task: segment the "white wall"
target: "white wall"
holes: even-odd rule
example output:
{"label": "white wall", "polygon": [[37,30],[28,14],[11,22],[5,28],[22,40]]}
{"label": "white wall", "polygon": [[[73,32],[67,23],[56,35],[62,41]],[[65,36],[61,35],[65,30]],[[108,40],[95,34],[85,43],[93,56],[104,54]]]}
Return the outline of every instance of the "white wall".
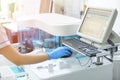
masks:
{"label": "white wall", "polygon": [[78,18],[80,18],[80,11],[83,11],[83,7],[84,3],[86,0],[54,0],[54,3],[57,4],[62,5],[60,6],[64,7],[64,14],[70,16]]}
{"label": "white wall", "polygon": [[21,12],[25,13],[26,14],[34,14],[39,13],[40,4],[40,0],[21,0],[20,3],[20,8]]}
{"label": "white wall", "polygon": [[18,6],[18,11],[14,12],[13,16],[15,17],[13,18],[21,17],[19,16],[25,15],[38,14],[39,14],[40,9],[39,11],[40,7],[40,0],[17,0],[16,3],[17,1],[19,8]]}
{"label": "white wall", "polygon": [[101,7],[106,8],[116,8],[118,11],[118,15],[116,21],[114,25],[113,30],[120,35],[120,0],[88,0],[86,4],[87,4],[87,6]]}

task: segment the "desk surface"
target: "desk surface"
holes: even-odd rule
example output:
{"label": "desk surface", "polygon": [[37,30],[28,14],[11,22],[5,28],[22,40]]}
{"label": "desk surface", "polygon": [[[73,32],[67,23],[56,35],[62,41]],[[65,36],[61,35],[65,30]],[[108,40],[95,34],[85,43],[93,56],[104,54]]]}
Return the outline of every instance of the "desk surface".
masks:
{"label": "desk surface", "polygon": [[14,64],[11,62],[3,56],[1,54],[0,56],[0,66],[9,66]]}
{"label": "desk surface", "polygon": [[3,26],[9,30],[14,32],[18,32],[18,27],[16,22],[12,22],[10,23],[2,24]]}
{"label": "desk surface", "polygon": [[0,23],[3,24],[10,23],[14,21],[10,18],[0,18]]}
{"label": "desk surface", "polygon": [[[24,67],[26,72],[28,73],[31,79],[32,80],[81,80],[79,79],[84,80],[112,80],[112,75],[113,73],[112,68],[113,70],[112,64],[113,63],[111,63],[106,60],[105,60],[103,65],[97,66],[93,64],[90,65],[90,61],[88,64],[86,64],[88,61],[89,60],[88,57],[81,57],[81,58],[80,62],[78,60],[73,57],[69,58],[61,59],[53,60],[49,60],[41,63],[30,65],[28,65]],[[83,65],[85,66],[82,66],[81,67],[80,63],[81,63]]]}

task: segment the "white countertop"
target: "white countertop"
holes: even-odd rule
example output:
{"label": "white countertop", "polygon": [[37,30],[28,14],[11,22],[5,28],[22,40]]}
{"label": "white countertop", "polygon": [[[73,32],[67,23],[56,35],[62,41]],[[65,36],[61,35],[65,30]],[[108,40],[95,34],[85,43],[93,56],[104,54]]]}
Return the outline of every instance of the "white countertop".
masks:
{"label": "white countertop", "polygon": [[14,65],[14,64],[4,57],[5,56],[0,55],[0,66],[7,66]]}

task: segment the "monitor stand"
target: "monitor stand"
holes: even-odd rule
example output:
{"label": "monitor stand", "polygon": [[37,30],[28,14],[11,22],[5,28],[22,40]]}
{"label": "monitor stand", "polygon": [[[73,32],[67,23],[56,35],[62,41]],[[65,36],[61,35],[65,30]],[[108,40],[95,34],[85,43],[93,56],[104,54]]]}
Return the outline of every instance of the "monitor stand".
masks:
{"label": "monitor stand", "polygon": [[110,55],[112,57],[108,58],[106,57],[110,62],[113,62],[113,58],[114,52],[117,52],[118,51],[118,47],[120,44],[120,36],[113,31],[112,32],[109,37],[109,38],[106,43],[103,43],[99,44],[101,43],[96,43],[92,41],[85,39],[81,38],[80,40],[81,40],[89,44],[93,45],[98,48],[102,50],[105,50],[109,52],[104,52],[99,55],[99,53],[96,57],[96,61],[95,64],[98,65],[102,65],[101,57],[102,59],[104,55],[104,58],[106,55]]}

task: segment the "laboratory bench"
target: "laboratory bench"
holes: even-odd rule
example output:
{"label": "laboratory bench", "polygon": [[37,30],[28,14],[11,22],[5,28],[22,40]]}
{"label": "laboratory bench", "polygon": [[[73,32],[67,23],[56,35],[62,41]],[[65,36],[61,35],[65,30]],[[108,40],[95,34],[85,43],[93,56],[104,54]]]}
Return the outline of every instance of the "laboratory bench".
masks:
{"label": "laboratory bench", "polygon": [[[118,67],[115,66],[117,64],[112,63],[107,60],[103,58],[103,64],[101,65],[96,65],[92,63],[94,63],[96,59],[94,58],[87,57],[80,54],[75,54],[68,58],[64,58],[53,60],[48,60],[40,63],[28,65],[25,65],[21,67],[20,68],[25,69],[24,70],[26,74],[24,77],[29,80],[113,80],[113,79],[115,76],[116,71]],[[73,18],[66,16],[53,13],[48,13],[50,14],[43,14],[31,16],[26,16],[17,20],[18,24],[19,27],[23,27],[36,28],[49,33],[55,36],[68,36],[76,34],[76,32],[81,21],[80,19]],[[44,49],[36,49],[29,53],[31,53],[31,54],[35,53],[39,54],[38,53],[43,50],[44,52]],[[117,60],[118,62],[120,61],[118,60]],[[19,69],[19,67],[17,68],[18,69]],[[116,67],[116,69],[114,68]],[[24,78],[23,80],[25,80]],[[118,80],[120,80],[119,78]]]}
{"label": "laboratory bench", "polygon": [[74,57],[67,58],[63,59],[53,60],[49,60],[41,63],[30,65],[28,65],[24,66],[25,71],[28,73],[30,79],[33,80],[112,80],[113,76],[113,64],[105,60],[104,59],[104,64],[102,65],[98,65],[92,64],[88,57],[82,57],[80,56],[81,59],[78,60]]}
{"label": "laboratory bench", "polygon": [[[71,56],[72,57],[58,59],[48,60],[40,63],[27,65],[19,66],[17,66],[13,64],[6,59],[1,55],[0,56],[0,75],[2,72],[2,77],[6,78],[6,80],[118,80],[120,79],[119,75],[120,69],[120,56],[118,55],[114,57],[114,62],[112,63],[108,61],[108,60],[104,58],[103,61],[103,65],[98,65],[92,64],[95,62],[95,58],[90,58],[79,54],[75,54]],[[38,54],[40,53],[42,49],[37,49],[33,51],[32,50],[31,54]]]}

